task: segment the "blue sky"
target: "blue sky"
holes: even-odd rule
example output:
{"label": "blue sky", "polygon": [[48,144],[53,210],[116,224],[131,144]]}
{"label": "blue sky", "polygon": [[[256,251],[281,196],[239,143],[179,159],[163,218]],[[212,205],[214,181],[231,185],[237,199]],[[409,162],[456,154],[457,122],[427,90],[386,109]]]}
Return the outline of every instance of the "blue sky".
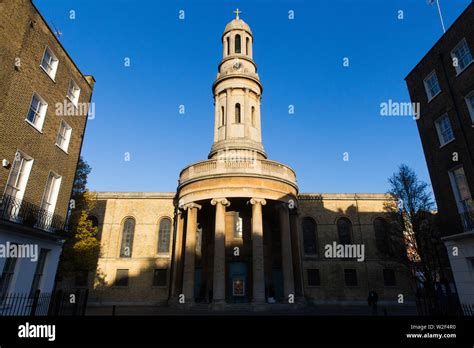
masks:
{"label": "blue sky", "polygon": [[[82,155],[92,168],[88,188],[98,191],[175,191],[180,170],[188,164],[207,158],[213,138],[213,107],[211,87],[222,52],[220,39],[225,26],[235,15],[231,12],[237,7],[242,11],[241,18],[250,25],[254,35],[254,57],[264,89],[261,112],[263,142],[269,158],[288,164],[296,171],[300,192],[387,192],[387,179],[401,163],[406,163],[416,171],[422,180],[430,182],[415,122],[409,117],[380,117],[380,103],[389,100],[408,103],[409,97],[404,78],[441,36],[442,31],[436,7],[427,5],[425,0],[328,0],[324,1],[282,0],[278,1],[262,0],[244,1],[222,0],[195,1],[69,0],[34,0],[45,18],[62,32],[61,41],[84,74],[93,74],[97,81],[93,97],[96,107],[95,119],[88,122]],[[440,0],[446,26],[450,26],[472,0]],[[179,10],[185,10],[185,20],[178,19]],[[180,104],[185,105],[185,115],[178,114]],[[288,10],[293,10],[296,18],[288,20]],[[131,67],[124,67],[125,57],[130,57]],[[349,67],[343,67],[343,57],[349,57]],[[288,105],[294,105],[295,114],[288,114]],[[349,161],[343,161],[343,152],[349,152]],[[403,11],[404,19],[397,19],[399,9]],[[75,10],[76,19],[70,19],[70,10]],[[130,161],[124,161],[126,151],[130,154]]]}

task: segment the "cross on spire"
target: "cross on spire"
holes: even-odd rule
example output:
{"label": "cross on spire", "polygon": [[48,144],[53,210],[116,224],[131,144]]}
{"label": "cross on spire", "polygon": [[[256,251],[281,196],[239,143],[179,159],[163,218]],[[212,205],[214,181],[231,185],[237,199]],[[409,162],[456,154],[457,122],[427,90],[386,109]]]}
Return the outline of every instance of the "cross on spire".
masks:
{"label": "cross on spire", "polygon": [[240,12],[238,8],[234,11],[232,12],[236,14],[236,19],[239,19],[239,14],[243,12],[241,10]]}

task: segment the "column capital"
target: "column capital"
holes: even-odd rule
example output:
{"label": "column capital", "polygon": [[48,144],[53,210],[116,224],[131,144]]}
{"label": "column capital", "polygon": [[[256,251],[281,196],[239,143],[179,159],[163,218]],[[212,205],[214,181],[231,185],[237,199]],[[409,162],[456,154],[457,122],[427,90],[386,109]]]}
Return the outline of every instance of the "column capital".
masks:
{"label": "column capital", "polygon": [[191,203],[184,204],[183,207],[184,210],[195,208],[199,209],[199,211],[202,207],[202,206],[194,202],[189,202]]}
{"label": "column capital", "polygon": [[249,202],[253,205],[257,204],[261,204],[262,206],[266,205],[266,200],[262,198],[251,198]]}
{"label": "column capital", "polygon": [[225,198],[213,198],[211,201],[211,205],[217,205],[219,203],[226,207],[230,206],[230,201]]}

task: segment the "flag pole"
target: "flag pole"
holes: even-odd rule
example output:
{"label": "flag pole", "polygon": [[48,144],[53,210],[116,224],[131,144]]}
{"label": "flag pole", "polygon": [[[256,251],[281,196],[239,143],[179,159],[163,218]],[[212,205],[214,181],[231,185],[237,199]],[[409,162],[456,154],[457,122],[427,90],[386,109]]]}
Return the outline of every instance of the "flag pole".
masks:
{"label": "flag pole", "polygon": [[445,32],[446,34],[446,31],[443,19],[442,14],[440,7],[439,0],[436,0],[437,5],[440,18],[444,34]]}

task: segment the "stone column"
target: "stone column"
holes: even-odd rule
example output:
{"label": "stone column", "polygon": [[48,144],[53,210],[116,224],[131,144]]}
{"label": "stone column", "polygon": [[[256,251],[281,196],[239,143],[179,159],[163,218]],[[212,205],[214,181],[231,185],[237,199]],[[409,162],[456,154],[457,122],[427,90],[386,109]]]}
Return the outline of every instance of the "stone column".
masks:
{"label": "stone column", "polygon": [[249,42],[249,56],[252,60],[253,56],[253,41],[252,37],[249,37],[250,41]]}
{"label": "stone column", "polygon": [[245,87],[244,102],[243,111],[244,129],[244,133],[246,138],[249,138],[250,134],[249,130],[251,125],[251,114],[249,110],[249,89]]}
{"label": "stone column", "polygon": [[217,199],[212,199],[211,204],[216,206],[215,225],[214,261],[213,286],[213,303],[220,305],[225,303],[225,266],[225,221],[226,209],[231,203],[225,198],[215,198]]}
{"label": "stone column", "polygon": [[227,55],[227,39],[225,36],[223,39],[223,57],[226,57]]}
{"label": "stone column", "polygon": [[231,115],[233,115],[233,112],[231,112],[232,108],[231,99],[232,99],[231,95],[232,91],[232,88],[228,88],[227,90],[226,88],[226,111],[225,109],[226,115],[225,114],[226,122],[226,137],[227,139],[227,134],[231,134],[229,127],[231,127],[233,123],[233,122],[231,119]]}
{"label": "stone column", "polygon": [[220,109],[218,101],[218,95],[215,95],[214,97],[215,115],[215,125],[214,138],[214,142],[217,142],[218,140],[218,130],[220,123]]}
{"label": "stone column", "polygon": [[253,277],[253,296],[252,303],[265,303],[265,289],[264,266],[263,234],[262,206],[266,204],[266,200],[259,198],[253,198],[249,201],[252,205],[252,255]]}
{"label": "stone column", "polygon": [[185,205],[184,208],[187,212],[186,242],[185,247],[184,269],[183,276],[183,293],[185,297],[185,304],[192,304],[194,301],[194,292],[195,270],[196,235],[197,223],[197,213],[201,206],[192,202]]}
{"label": "stone column", "polygon": [[256,140],[260,142],[262,141],[261,134],[261,117],[260,113],[261,103],[261,95],[260,93],[257,97],[257,106],[255,112],[256,121],[257,133],[257,138]]}
{"label": "stone column", "polygon": [[183,230],[184,220],[182,211],[179,208],[175,216],[176,220],[176,229],[174,245],[174,259],[172,260],[173,264],[173,271],[171,283],[171,297],[174,299],[182,290],[182,285],[181,283],[183,278],[182,271],[182,263],[183,265],[182,254]]}
{"label": "stone column", "polygon": [[292,254],[291,239],[290,228],[289,211],[288,207],[286,203],[280,205],[279,210],[279,215],[281,235],[282,263],[283,282],[284,288],[285,302],[289,301],[288,300],[288,296],[291,295],[295,296],[294,284],[293,265]]}
{"label": "stone column", "polygon": [[301,251],[300,247],[303,243],[300,243],[300,222],[298,216],[298,212],[296,206],[290,212],[291,239],[292,243],[292,253],[294,269],[295,278],[295,295],[300,298],[304,298],[304,292],[303,271],[302,266]]}

